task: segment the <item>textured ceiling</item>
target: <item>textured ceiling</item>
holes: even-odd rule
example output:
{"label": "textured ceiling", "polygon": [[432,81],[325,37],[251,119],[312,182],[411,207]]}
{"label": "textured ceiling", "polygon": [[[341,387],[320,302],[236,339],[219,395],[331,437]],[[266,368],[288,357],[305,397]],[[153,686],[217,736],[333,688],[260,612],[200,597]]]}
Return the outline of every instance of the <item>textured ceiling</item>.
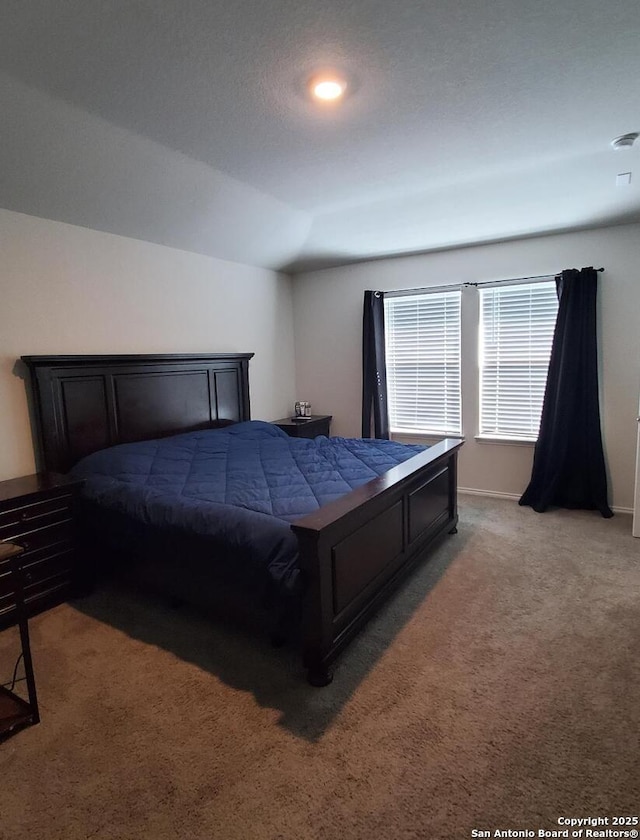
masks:
{"label": "textured ceiling", "polygon": [[[640,219],[640,140],[630,152],[613,152],[608,144],[615,135],[640,129],[640,4],[635,0],[537,0],[449,0],[350,0],[11,0],[2,0],[0,40],[0,143],[0,203],[7,208],[243,262],[290,269]],[[349,78],[351,92],[339,108],[320,108],[307,100],[303,84],[314,71],[331,65]],[[615,188],[615,174],[634,170],[631,187]]]}

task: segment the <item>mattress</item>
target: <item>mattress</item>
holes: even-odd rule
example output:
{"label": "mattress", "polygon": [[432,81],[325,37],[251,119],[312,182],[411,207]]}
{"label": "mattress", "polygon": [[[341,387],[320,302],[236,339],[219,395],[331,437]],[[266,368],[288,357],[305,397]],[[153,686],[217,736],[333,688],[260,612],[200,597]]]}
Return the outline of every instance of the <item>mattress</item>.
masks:
{"label": "mattress", "polygon": [[92,527],[117,543],[119,529],[113,523],[126,521],[129,526],[122,538],[131,541],[131,523],[145,533],[170,535],[173,546],[181,534],[188,539],[191,551],[196,537],[201,552],[213,566],[230,565],[235,578],[260,586],[269,585],[292,590],[299,584],[297,542],[289,524],[353,490],[425,449],[390,441],[319,437],[314,439],[292,438],[272,424],[254,420],[220,428],[188,433],[160,439],[120,445],[94,453],[80,461],[71,472],[85,480],[83,498],[94,512]]}

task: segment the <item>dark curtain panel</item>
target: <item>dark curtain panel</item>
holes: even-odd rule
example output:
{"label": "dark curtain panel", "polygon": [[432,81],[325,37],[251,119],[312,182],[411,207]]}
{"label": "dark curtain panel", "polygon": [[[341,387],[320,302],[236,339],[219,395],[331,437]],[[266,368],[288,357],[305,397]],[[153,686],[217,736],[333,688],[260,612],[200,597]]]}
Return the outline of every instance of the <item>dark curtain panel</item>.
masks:
{"label": "dark curtain panel", "polygon": [[539,435],[535,450],[531,481],[520,501],[520,505],[528,505],[540,513],[553,506],[577,509],[597,509],[605,518],[613,515],[607,501],[607,484],[601,434],[598,386],[596,321],[597,273],[592,267],[564,271],[556,279],[559,307],[550,360]]}
{"label": "dark curtain panel", "polygon": [[365,291],[364,296],[363,329],[363,382],[362,405],[362,436],[366,438],[371,437],[372,417],[374,438],[389,439],[385,355],[384,306],[382,293],[377,291]]}

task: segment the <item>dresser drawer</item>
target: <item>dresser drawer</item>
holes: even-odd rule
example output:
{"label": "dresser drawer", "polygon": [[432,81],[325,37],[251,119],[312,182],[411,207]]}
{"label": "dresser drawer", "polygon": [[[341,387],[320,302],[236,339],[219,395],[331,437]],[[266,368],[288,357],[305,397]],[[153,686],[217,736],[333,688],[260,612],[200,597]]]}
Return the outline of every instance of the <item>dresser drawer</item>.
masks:
{"label": "dresser drawer", "polygon": [[11,542],[24,547],[25,553],[23,562],[26,561],[28,556],[33,552],[72,540],[73,536],[73,522],[70,518],[57,524],[32,530],[23,530],[11,536]]}
{"label": "dresser drawer", "polygon": [[[60,575],[65,575],[67,579],[71,580],[76,560],[74,546],[68,542],[59,544],[56,548],[49,548],[43,551],[34,552],[32,561],[24,563],[24,580],[25,592],[29,588],[42,583],[48,579]],[[0,597],[14,592],[14,586],[12,576],[6,567],[8,565],[3,563],[4,569],[0,565]]]}
{"label": "dresser drawer", "polygon": [[[68,596],[71,590],[71,585],[68,573],[51,577],[25,588],[25,604],[28,614],[32,615],[45,607],[52,606],[61,602]],[[0,627],[10,626],[13,622],[11,614],[15,612],[15,599],[12,593],[0,595]]]}
{"label": "dresser drawer", "polygon": [[[26,571],[31,566],[60,553],[73,550],[75,545],[74,540],[69,538],[66,529],[57,527],[45,530],[49,533],[49,538],[44,545],[38,546],[34,546],[28,551],[22,554],[21,562]],[[0,576],[8,574],[11,561],[7,560],[0,562]],[[27,537],[25,542],[30,543]]]}
{"label": "dresser drawer", "polygon": [[0,512],[0,540],[7,540],[18,534],[33,530],[71,518],[73,497],[70,493],[59,496],[35,503],[17,506],[5,511]]}

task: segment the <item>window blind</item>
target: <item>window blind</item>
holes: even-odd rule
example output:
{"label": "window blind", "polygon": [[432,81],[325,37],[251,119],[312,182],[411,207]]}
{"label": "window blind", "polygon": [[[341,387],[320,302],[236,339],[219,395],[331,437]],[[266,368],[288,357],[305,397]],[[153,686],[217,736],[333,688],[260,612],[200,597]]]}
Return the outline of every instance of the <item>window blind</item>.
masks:
{"label": "window blind", "polygon": [[537,439],[558,306],[555,282],[551,279],[543,282],[480,289],[480,436],[533,440]]}
{"label": "window blind", "polygon": [[387,381],[390,430],[398,432],[420,432],[432,434],[461,434],[460,316],[461,308],[461,291],[456,290],[385,298],[385,326]]}

